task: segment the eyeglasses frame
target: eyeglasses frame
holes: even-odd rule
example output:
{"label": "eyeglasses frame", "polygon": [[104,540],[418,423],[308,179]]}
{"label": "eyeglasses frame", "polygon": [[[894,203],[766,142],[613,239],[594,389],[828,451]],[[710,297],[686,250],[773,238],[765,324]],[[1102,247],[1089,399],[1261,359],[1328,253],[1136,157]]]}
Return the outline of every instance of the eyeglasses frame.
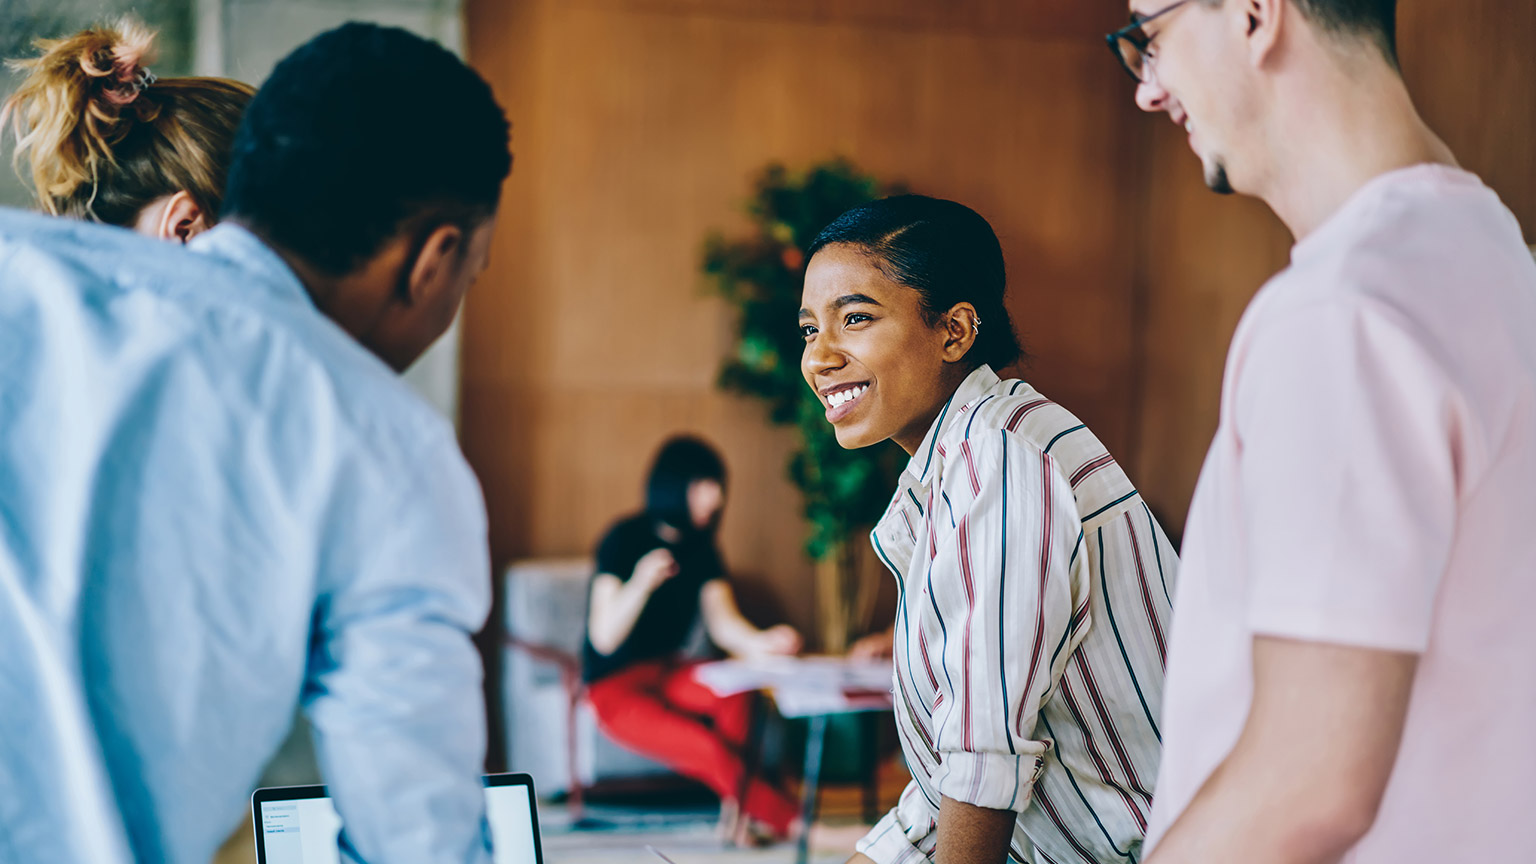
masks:
{"label": "eyeglasses frame", "polygon": [[1128,25],[1105,36],[1108,47],[1122,67],[1138,83],[1145,83],[1146,79],[1139,75],[1133,70],[1120,46],[1121,41],[1128,43],[1139,54],[1143,55],[1143,67],[1147,60],[1145,53],[1153,38],[1146,36],[1142,29],[1144,25],[1165,15],[1192,1],[1190,0],[1177,0],[1150,15],[1138,20],[1134,20]]}

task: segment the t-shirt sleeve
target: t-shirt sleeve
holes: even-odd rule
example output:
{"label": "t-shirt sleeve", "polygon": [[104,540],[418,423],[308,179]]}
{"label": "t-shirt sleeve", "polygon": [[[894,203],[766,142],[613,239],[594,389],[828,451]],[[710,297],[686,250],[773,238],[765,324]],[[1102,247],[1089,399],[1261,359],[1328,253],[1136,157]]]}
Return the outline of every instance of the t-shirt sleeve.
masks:
{"label": "t-shirt sleeve", "polygon": [[631,578],[636,564],[642,553],[637,550],[637,534],[631,521],[627,520],[617,524],[611,528],[598,544],[595,556],[596,572],[600,574],[607,574],[617,577],[621,582],[626,582]]}
{"label": "t-shirt sleeve", "polygon": [[1289,311],[1255,329],[1241,363],[1235,406],[1239,451],[1239,484],[1249,572],[1248,623],[1255,632],[1306,640],[1419,653],[1427,646],[1435,599],[1454,535],[1461,400],[1424,339],[1392,310],[1357,298],[1340,298]]}

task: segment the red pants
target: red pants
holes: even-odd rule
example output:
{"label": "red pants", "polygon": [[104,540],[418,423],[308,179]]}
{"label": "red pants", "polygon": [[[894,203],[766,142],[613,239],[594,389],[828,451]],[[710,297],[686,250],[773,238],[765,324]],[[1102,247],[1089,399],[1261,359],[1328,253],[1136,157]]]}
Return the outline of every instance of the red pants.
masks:
{"label": "red pants", "polygon": [[[693,679],[694,664],[680,664],[666,659],[639,663],[588,685],[587,697],[604,732],[624,746],[705,784],[723,799],[734,800],[739,793],[744,767],[741,753],[749,733],[751,702],[749,693],[721,698]],[[783,837],[797,815],[797,804],[780,790],[759,778],[751,779],[742,811]]]}

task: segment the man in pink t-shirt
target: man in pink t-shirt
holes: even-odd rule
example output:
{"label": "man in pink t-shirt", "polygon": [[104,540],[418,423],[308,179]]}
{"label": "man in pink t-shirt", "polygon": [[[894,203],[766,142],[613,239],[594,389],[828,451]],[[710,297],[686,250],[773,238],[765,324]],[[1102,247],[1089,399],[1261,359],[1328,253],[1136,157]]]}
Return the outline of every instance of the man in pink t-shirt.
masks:
{"label": "man in pink t-shirt", "polygon": [[1534,860],[1520,832],[1536,814],[1536,378],[1536,270],[1513,216],[1419,119],[1397,70],[1393,0],[1133,0],[1133,25],[1111,39],[1138,84],[1137,103],[1186,127],[1210,188],[1264,199],[1298,238],[1289,267],[1258,292],[1237,330],[1226,367],[1219,425],[1194,498],[1177,592],[1162,724],[1164,754],[1147,843],[1151,862],[1449,862]]}

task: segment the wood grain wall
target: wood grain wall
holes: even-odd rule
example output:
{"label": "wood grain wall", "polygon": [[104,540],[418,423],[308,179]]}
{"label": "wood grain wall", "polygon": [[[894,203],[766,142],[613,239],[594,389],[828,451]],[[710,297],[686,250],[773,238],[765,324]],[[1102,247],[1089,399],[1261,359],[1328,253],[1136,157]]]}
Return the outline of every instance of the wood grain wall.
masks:
{"label": "wood grain wall", "polygon": [[469,54],[510,110],[516,158],[492,265],[467,302],[464,337],[463,443],[486,488],[496,558],[585,552],[610,520],[637,505],[649,454],[671,431],[696,431],[721,445],[734,475],[723,548],[751,592],[771,602],[760,612],[809,627],[812,613],[798,496],[783,476],[791,435],[767,427],[758,404],[717,393],[712,384],[731,335],[730,312],[704,294],[698,267],[702,239],[710,229],[744,230],[739,208],[757,171],[774,159],[795,166],[841,154],[886,180],[968,203],[990,218],[1002,238],[1014,283],[1012,313],[1038,361],[1030,372],[1039,387],[1074,408],[1116,451],[1129,451],[1132,435],[1134,221],[1125,206],[1138,180],[1132,139],[1139,127],[1124,78],[1095,36],[1104,23],[1078,3],[759,0],[489,0],[468,3]]}
{"label": "wood grain wall", "polygon": [[[490,270],[470,295],[463,326],[463,441],[486,490],[495,559],[586,553],[609,520],[639,505],[642,475],[657,444],[673,431],[697,431],[722,447],[734,475],[723,546],[759,616],[811,625],[810,567],[803,559],[798,495],[783,477],[791,434],[768,427],[757,404],[718,393],[712,383],[732,332],[729,309],[704,294],[697,267],[701,240],[710,229],[745,230],[738,208],[759,168],[775,159],[795,166],[841,154],[883,178],[973,205],[997,227],[1009,262],[1014,319],[1036,359],[1027,377],[1094,427],[1173,528],[1179,527],[1215,422],[1222,361],[1236,319],[1258,284],[1286,263],[1290,238],[1262,205],[1205,192],[1194,158],[1169,122],[1135,112],[1130,85],[1098,38],[1124,18],[1123,3],[1037,0],[467,0],[469,58],[494,86],[513,120],[516,157]],[[1536,220],[1536,4],[1506,0],[1402,0],[1401,38],[1406,77],[1432,123],[1530,227]]]}

